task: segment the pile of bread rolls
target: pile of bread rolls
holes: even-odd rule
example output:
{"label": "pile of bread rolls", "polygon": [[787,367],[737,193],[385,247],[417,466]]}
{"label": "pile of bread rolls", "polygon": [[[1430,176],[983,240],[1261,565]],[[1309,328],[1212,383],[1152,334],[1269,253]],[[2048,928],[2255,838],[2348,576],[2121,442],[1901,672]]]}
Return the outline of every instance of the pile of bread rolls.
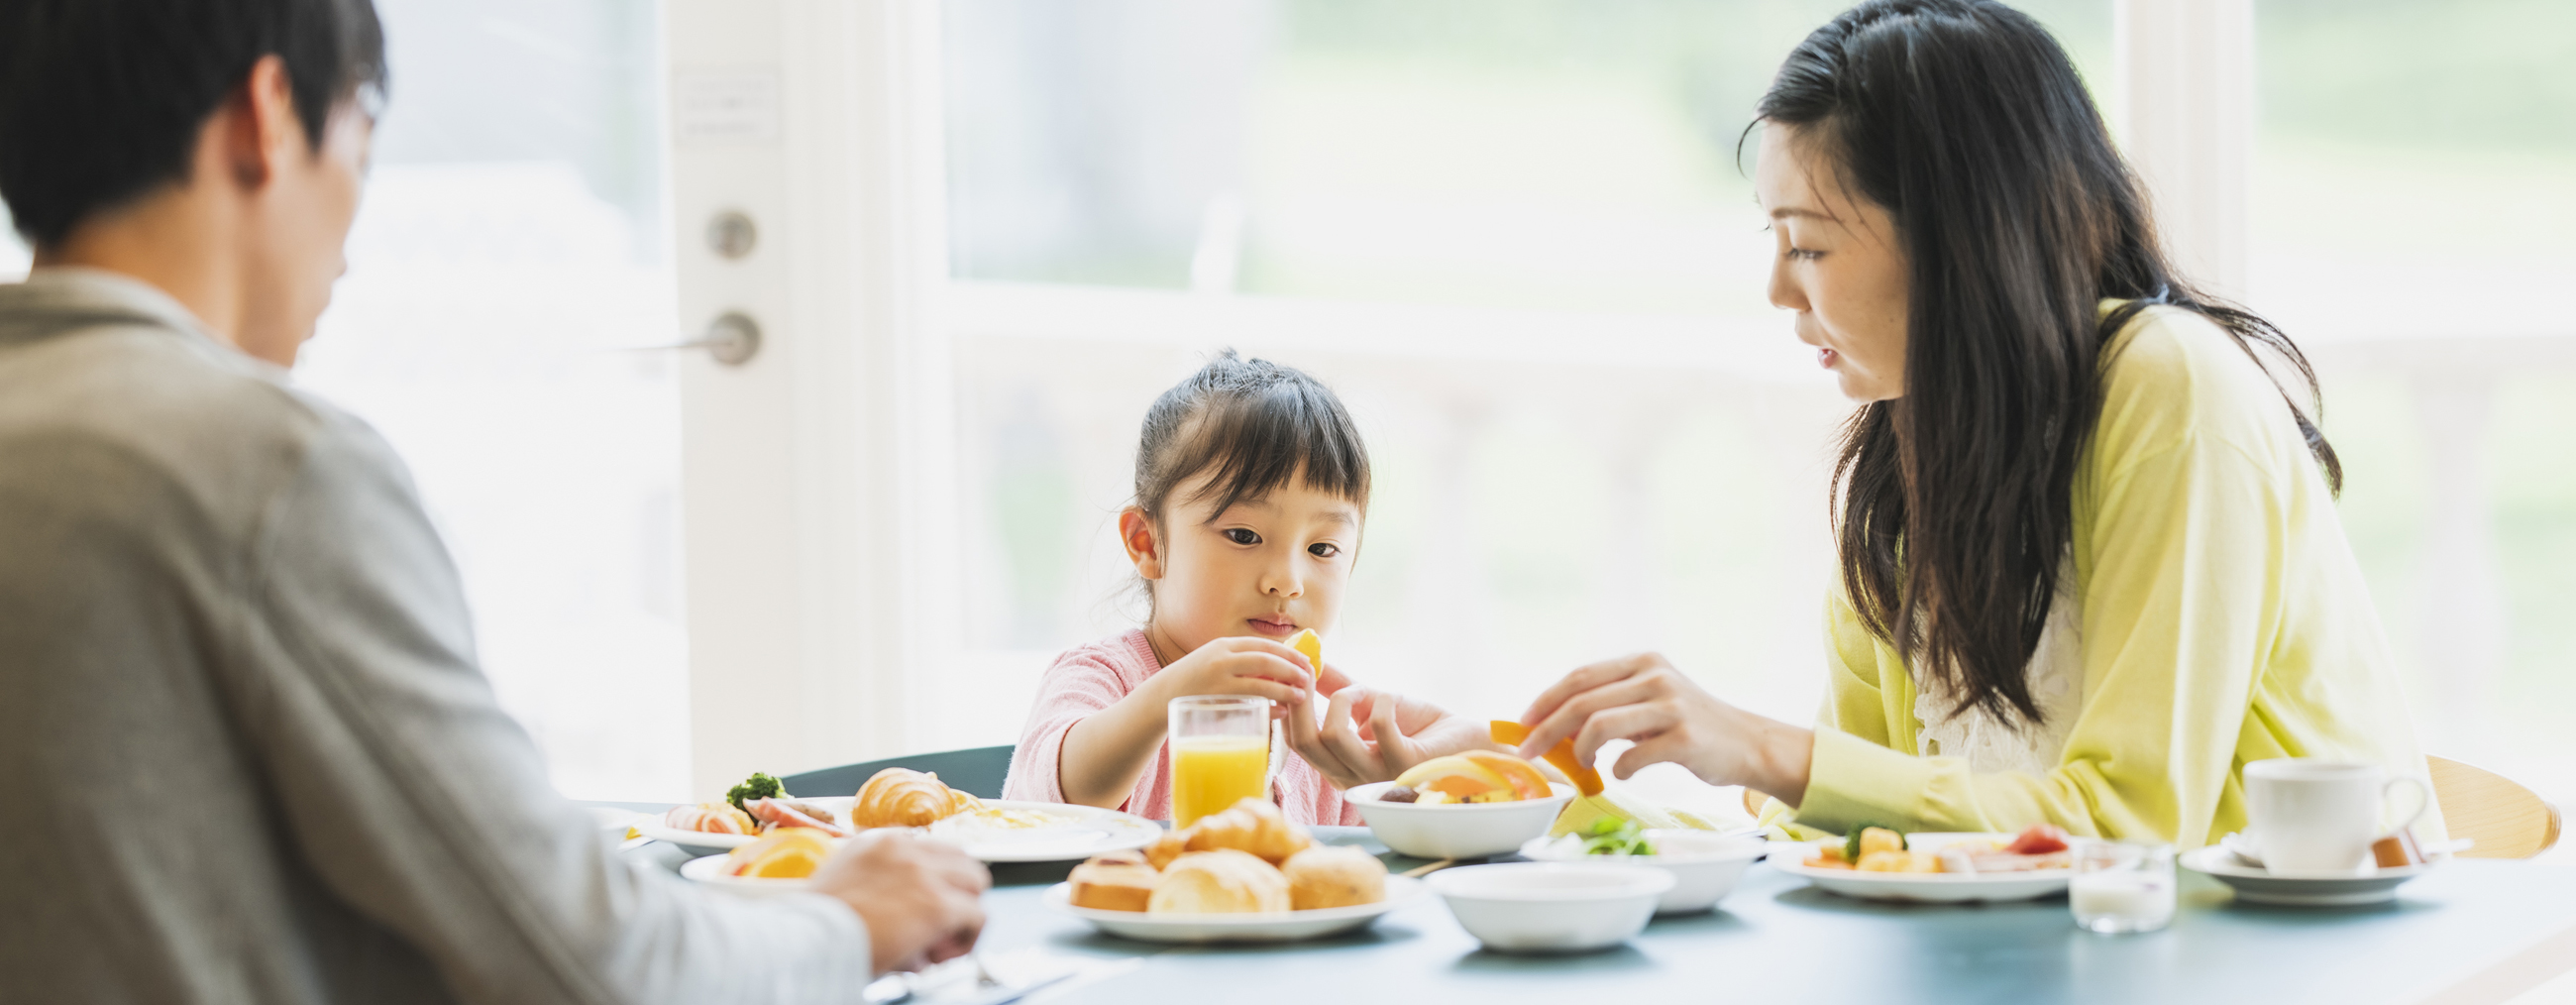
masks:
{"label": "pile of bread rolls", "polygon": [[1360,849],[1316,844],[1303,829],[1287,822],[1278,807],[1262,799],[1248,797],[1229,810],[1206,817],[1188,829],[1169,833],[1141,852],[1120,852],[1096,857],[1075,868],[1069,877],[1074,907],[1154,913],[1238,913],[1320,909],[1375,903],[1383,899],[1387,870],[1377,858]]}

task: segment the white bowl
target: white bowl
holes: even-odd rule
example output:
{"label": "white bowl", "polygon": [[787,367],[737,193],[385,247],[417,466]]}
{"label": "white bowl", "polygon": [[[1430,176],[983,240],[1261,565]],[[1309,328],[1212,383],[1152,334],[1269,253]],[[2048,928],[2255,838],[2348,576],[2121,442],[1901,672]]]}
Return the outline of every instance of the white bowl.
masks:
{"label": "white bowl", "polygon": [[1677,883],[1658,900],[1657,915],[1683,914],[1710,910],[1734,889],[1751,864],[1768,853],[1768,842],[1755,834],[1724,834],[1693,830],[1650,829],[1644,833],[1660,854],[1623,856],[1585,855],[1578,850],[1561,846],[1558,839],[1541,837],[1524,844],[1520,853],[1535,861],[1648,866],[1670,873]]}
{"label": "white bowl", "polygon": [[1459,923],[1488,949],[1500,952],[1567,953],[1612,948],[1639,933],[1654,915],[1658,899],[1677,884],[1672,874],[1659,868],[1605,863],[1511,863],[1454,868],[1429,875],[1426,882],[1444,899]]}
{"label": "white bowl", "polygon": [[1492,803],[1424,805],[1380,801],[1376,796],[1393,786],[1389,781],[1352,787],[1344,799],[1358,809],[1376,838],[1398,854],[1427,859],[1479,858],[1512,853],[1528,840],[1545,834],[1577,790],[1565,783],[1551,783],[1552,795],[1548,798]]}

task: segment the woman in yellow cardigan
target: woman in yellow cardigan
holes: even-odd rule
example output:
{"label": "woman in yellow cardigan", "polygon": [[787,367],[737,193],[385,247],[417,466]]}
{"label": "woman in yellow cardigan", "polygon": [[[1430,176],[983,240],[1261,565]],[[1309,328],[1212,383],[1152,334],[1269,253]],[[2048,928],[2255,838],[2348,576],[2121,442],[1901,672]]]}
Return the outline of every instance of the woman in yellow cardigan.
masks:
{"label": "woman in yellow cardigan", "polygon": [[[1532,703],[1525,755],[1572,735],[1586,760],[1610,739],[1634,739],[1615,772],[1672,760],[1715,784],[1745,784],[1790,805],[1799,824],[1835,833],[1866,820],[1912,829],[1996,831],[2047,821],[2078,833],[2206,844],[2244,825],[2243,765],[2284,755],[2369,760],[2407,777],[2427,774],[2387,646],[2332,504],[2341,473],[2332,448],[2273,374],[2296,374],[2313,403],[2314,379],[2298,349],[2259,316],[2207,299],[2176,274],[2158,247],[2144,199],[2061,48],[2027,16],[1985,0],[1875,0],[1839,16],[1793,51],[1760,106],[1757,189],[1778,241],[1770,295],[1861,408],[1846,429],[1835,488],[1841,577],[1826,606],[1831,694],[1813,730],[1749,714],[1710,695],[1651,653],[1579,668]],[[2418,833],[2438,838],[2439,816],[2428,814]]]}

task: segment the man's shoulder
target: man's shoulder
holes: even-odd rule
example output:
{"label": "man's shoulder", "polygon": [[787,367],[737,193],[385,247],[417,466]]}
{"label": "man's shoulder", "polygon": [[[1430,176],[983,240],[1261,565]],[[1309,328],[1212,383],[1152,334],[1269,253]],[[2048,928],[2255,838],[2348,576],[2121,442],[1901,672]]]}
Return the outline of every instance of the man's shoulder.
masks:
{"label": "man's shoulder", "polygon": [[45,337],[0,345],[0,459],[0,480],[53,481],[55,493],[123,492],[125,506],[179,505],[227,530],[247,532],[263,504],[316,464],[393,465],[392,453],[363,421],[288,382],[285,372],[195,334],[139,319],[106,318],[52,332]]}

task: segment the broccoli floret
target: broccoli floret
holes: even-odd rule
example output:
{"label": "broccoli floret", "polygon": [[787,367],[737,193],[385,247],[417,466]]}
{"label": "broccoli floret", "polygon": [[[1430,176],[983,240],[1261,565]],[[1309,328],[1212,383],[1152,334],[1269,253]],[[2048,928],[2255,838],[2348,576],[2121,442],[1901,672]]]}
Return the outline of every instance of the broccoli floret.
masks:
{"label": "broccoli floret", "polygon": [[747,802],[754,800],[784,796],[783,785],[779,779],[768,774],[756,772],[744,782],[729,789],[726,796],[727,802],[749,814]]}
{"label": "broccoli floret", "polygon": [[1874,828],[1886,830],[1897,834],[1901,849],[1910,849],[1910,842],[1902,830],[1888,825],[1872,822],[1863,822],[1850,828],[1845,838],[1844,861],[1857,864],[1861,855],[1860,848],[1861,836],[1867,830]]}

